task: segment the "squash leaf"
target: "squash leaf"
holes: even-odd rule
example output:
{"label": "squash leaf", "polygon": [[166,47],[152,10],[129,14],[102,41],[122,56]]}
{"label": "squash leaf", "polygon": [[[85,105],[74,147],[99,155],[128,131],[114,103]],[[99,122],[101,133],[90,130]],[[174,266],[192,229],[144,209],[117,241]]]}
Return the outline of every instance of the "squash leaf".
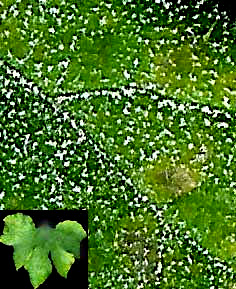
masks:
{"label": "squash leaf", "polygon": [[86,233],[81,225],[75,221],[65,221],[58,224],[55,229],[47,225],[36,228],[31,218],[21,213],[16,213],[18,214],[10,215],[4,218],[5,225],[3,233],[0,237],[0,242],[6,245],[10,245],[14,246],[14,252],[13,257],[16,269],[17,270],[23,266],[29,272],[30,280],[34,288],[36,288],[43,283],[52,272],[52,265],[48,256],[50,252],[52,260],[58,272],[62,277],[67,278],[68,271],[69,271],[76,258],[80,258],[80,242],[86,237]]}

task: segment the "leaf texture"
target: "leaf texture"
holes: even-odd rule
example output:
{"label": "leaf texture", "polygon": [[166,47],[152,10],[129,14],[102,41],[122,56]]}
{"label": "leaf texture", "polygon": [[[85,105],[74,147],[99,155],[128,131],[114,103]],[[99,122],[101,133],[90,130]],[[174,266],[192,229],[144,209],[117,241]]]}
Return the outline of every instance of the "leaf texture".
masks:
{"label": "leaf texture", "polygon": [[75,259],[73,256],[73,254],[71,254],[62,249],[61,247],[57,246],[52,250],[51,255],[52,259],[57,271],[62,277],[67,278],[68,271],[70,270],[72,264],[74,263]]}
{"label": "leaf texture", "polygon": [[65,221],[58,224],[55,231],[56,236],[55,238],[58,244],[67,251],[71,253],[76,257],[79,258],[80,254],[80,242],[86,237],[86,233],[83,228],[80,224],[74,221]]}
{"label": "leaf texture", "polygon": [[39,247],[36,247],[33,251],[31,256],[27,261],[24,267],[28,270],[31,282],[34,288],[36,288],[45,281],[52,271],[52,266],[50,261],[48,257],[49,252]]}

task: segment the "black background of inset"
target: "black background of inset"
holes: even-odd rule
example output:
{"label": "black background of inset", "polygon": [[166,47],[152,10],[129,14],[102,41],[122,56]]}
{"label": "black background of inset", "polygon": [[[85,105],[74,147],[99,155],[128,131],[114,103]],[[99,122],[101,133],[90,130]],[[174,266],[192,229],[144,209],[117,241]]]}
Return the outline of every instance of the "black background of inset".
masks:
{"label": "black background of inset", "polygon": [[[83,289],[88,288],[88,237],[87,237],[80,242],[80,259],[75,259],[74,263],[71,267],[66,278],[61,277],[56,270],[55,266],[52,263],[52,272],[43,284],[39,286],[40,289],[63,288],[79,288]],[[0,235],[2,235],[5,224],[3,220],[6,216],[18,213],[22,213],[31,217],[36,227],[38,227],[42,221],[48,221],[51,226],[54,227],[60,222],[67,220],[76,221],[81,224],[88,236],[88,212],[85,210],[63,210],[59,211],[53,210],[32,210],[34,211],[22,210],[7,210],[5,211],[0,211]],[[14,249],[13,246],[8,246],[0,243],[0,254],[1,258],[0,263],[0,268],[1,284],[4,284],[5,288],[17,288],[32,289],[33,287],[30,281],[28,272],[22,267],[16,271],[13,256]]]}

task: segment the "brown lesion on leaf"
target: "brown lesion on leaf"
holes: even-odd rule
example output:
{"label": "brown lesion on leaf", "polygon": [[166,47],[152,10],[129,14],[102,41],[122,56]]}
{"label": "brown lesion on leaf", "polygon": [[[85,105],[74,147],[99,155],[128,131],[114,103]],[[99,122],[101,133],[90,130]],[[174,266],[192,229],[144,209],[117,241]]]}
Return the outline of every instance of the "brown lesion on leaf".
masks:
{"label": "brown lesion on leaf", "polygon": [[175,165],[166,164],[166,166],[156,164],[154,167],[146,169],[144,176],[144,182],[151,190],[150,195],[157,201],[166,201],[169,199],[175,198],[181,196],[190,192],[197,187],[200,178],[198,172],[192,168],[191,168],[186,165],[181,164],[174,166]]}
{"label": "brown lesion on leaf", "polygon": [[197,177],[196,173],[195,173],[188,168],[182,168],[180,167],[176,169],[170,180],[172,184],[177,188],[176,193],[180,194],[182,193],[186,193],[192,191],[197,185],[196,177]]}

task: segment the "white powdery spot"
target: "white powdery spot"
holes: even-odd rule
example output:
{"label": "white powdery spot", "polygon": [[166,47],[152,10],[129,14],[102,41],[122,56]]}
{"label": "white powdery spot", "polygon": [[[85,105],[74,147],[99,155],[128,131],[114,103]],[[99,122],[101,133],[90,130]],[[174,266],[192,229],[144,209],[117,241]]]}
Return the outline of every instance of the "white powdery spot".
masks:
{"label": "white powdery spot", "polygon": [[192,265],[193,264],[192,260],[189,255],[187,256],[188,262]]}
{"label": "white powdery spot", "polygon": [[48,72],[51,72],[52,71],[54,67],[52,66],[48,66]]}
{"label": "white powdery spot", "polygon": [[85,93],[81,94],[81,98],[83,98],[88,99],[90,95],[88,92],[83,92]]}
{"label": "white powdery spot", "polygon": [[140,59],[136,58],[133,63],[135,67],[138,65],[139,61],[139,60]]}
{"label": "white powdery spot", "polygon": [[39,94],[39,90],[38,87],[34,86],[33,89],[34,94],[37,95]]}
{"label": "white powdery spot", "polygon": [[4,195],[5,197],[5,192],[3,190],[0,194],[0,200],[3,199]]}
{"label": "white powdery spot", "polygon": [[80,192],[81,190],[81,188],[77,186],[73,188],[72,191],[75,192]]}
{"label": "white powdery spot", "polygon": [[99,217],[97,216],[95,216],[94,221],[95,222],[99,221]]}
{"label": "white powdery spot", "polygon": [[181,117],[179,126],[182,127],[187,125],[184,118],[182,118]]}
{"label": "white powdery spot", "polygon": [[10,160],[8,161],[11,165],[15,165],[16,164],[16,160]]}
{"label": "white powdery spot", "polygon": [[225,61],[229,63],[232,62],[232,60],[230,56],[227,56],[225,60],[227,60]]}
{"label": "white powdery spot", "polygon": [[220,127],[228,128],[229,126],[227,123],[223,122],[222,123],[218,123],[217,126],[217,128],[222,128]]}
{"label": "white powdery spot", "polygon": [[51,7],[49,11],[50,13],[51,14],[58,14],[59,10],[57,8],[53,7],[52,8]]}
{"label": "white powdery spot", "polygon": [[56,188],[54,184],[52,184],[51,191],[52,193],[55,192]]}
{"label": "white powdery spot", "polygon": [[63,179],[57,176],[55,180],[61,185],[62,185],[64,181],[63,180]]}
{"label": "white powdery spot", "polygon": [[77,129],[77,124],[76,126],[75,120],[71,120],[71,124],[74,129]]}
{"label": "white powdery spot", "polygon": [[62,44],[61,43],[58,47],[59,50],[63,50],[64,49],[64,45]]}
{"label": "white powdery spot", "polygon": [[155,272],[156,275],[160,273],[161,273],[162,269],[162,263],[160,262],[158,262],[157,270]]}
{"label": "white powdery spot", "polygon": [[148,201],[148,197],[147,196],[143,196],[142,199],[143,203],[144,202]]}
{"label": "white powdery spot", "polygon": [[146,119],[148,116],[148,111],[144,111],[143,114]]}
{"label": "white powdery spot", "polygon": [[87,191],[87,193],[91,193],[93,190],[93,186],[88,186]]}
{"label": "white powdery spot", "polygon": [[154,100],[158,99],[158,96],[156,95],[151,95],[151,97],[150,98]]}
{"label": "white powdery spot", "polygon": [[229,100],[230,99],[224,96],[224,98],[223,103],[225,107],[229,109],[230,108],[230,104],[228,102]]}
{"label": "white powdery spot", "polygon": [[126,106],[123,110],[123,112],[126,116],[127,115],[131,113],[127,110],[127,108]]}
{"label": "white powdery spot", "polygon": [[120,159],[120,155],[116,155],[114,159],[115,161],[119,161]]}
{"label": "white powdery spot", "polygon": [[179,111],[181,111],[185,112],[185,106],[182,104],[180,104],[178,108]]}
{"label": "white powdery spot", "polygon": [[123,73],[125,78],[128,79],[130,78],[130,75],[126,69],[124,72],[125,73]]}
{"label": "white powdery spot", "polygon": [[69,114],[69,112],[63,112],[63,117],[65,122],[67,119],[70,119]]}
{"label": "white powdery spot", "polygon": [[211,112],[208,106],[203,106],[205,107],[202,107],[201,111],[208,114],[212,114],[212,110]]}
{"label": "white powdery spot", "polygon": [[188,149],[191,149],[189,150],[193,149],[194,145],[195,144],[192,143],[188,144]]}
{"label": "white powdery spot", "polygon": [[210,126],[211,124],[211,122],[207,119],[205,118],[204,120],[205,126]]}
{"label": "white powdery spot", "polygon": [[55,31],[54,27],[48,29],[49,32],[54,34],[55,32]]}
{"label": "white powdery spot", "polygon": [[64,166],[67,167],[69,167],[70,163],[70,161],[66,161],[68,162],[64,162]]}
{"label": "white powdery spot", "polygon": [[48,140],[50,141],[46,141],[45,144],[50,145],[56,148],[57,142],[56,141],[52,142],[52,140]]}

